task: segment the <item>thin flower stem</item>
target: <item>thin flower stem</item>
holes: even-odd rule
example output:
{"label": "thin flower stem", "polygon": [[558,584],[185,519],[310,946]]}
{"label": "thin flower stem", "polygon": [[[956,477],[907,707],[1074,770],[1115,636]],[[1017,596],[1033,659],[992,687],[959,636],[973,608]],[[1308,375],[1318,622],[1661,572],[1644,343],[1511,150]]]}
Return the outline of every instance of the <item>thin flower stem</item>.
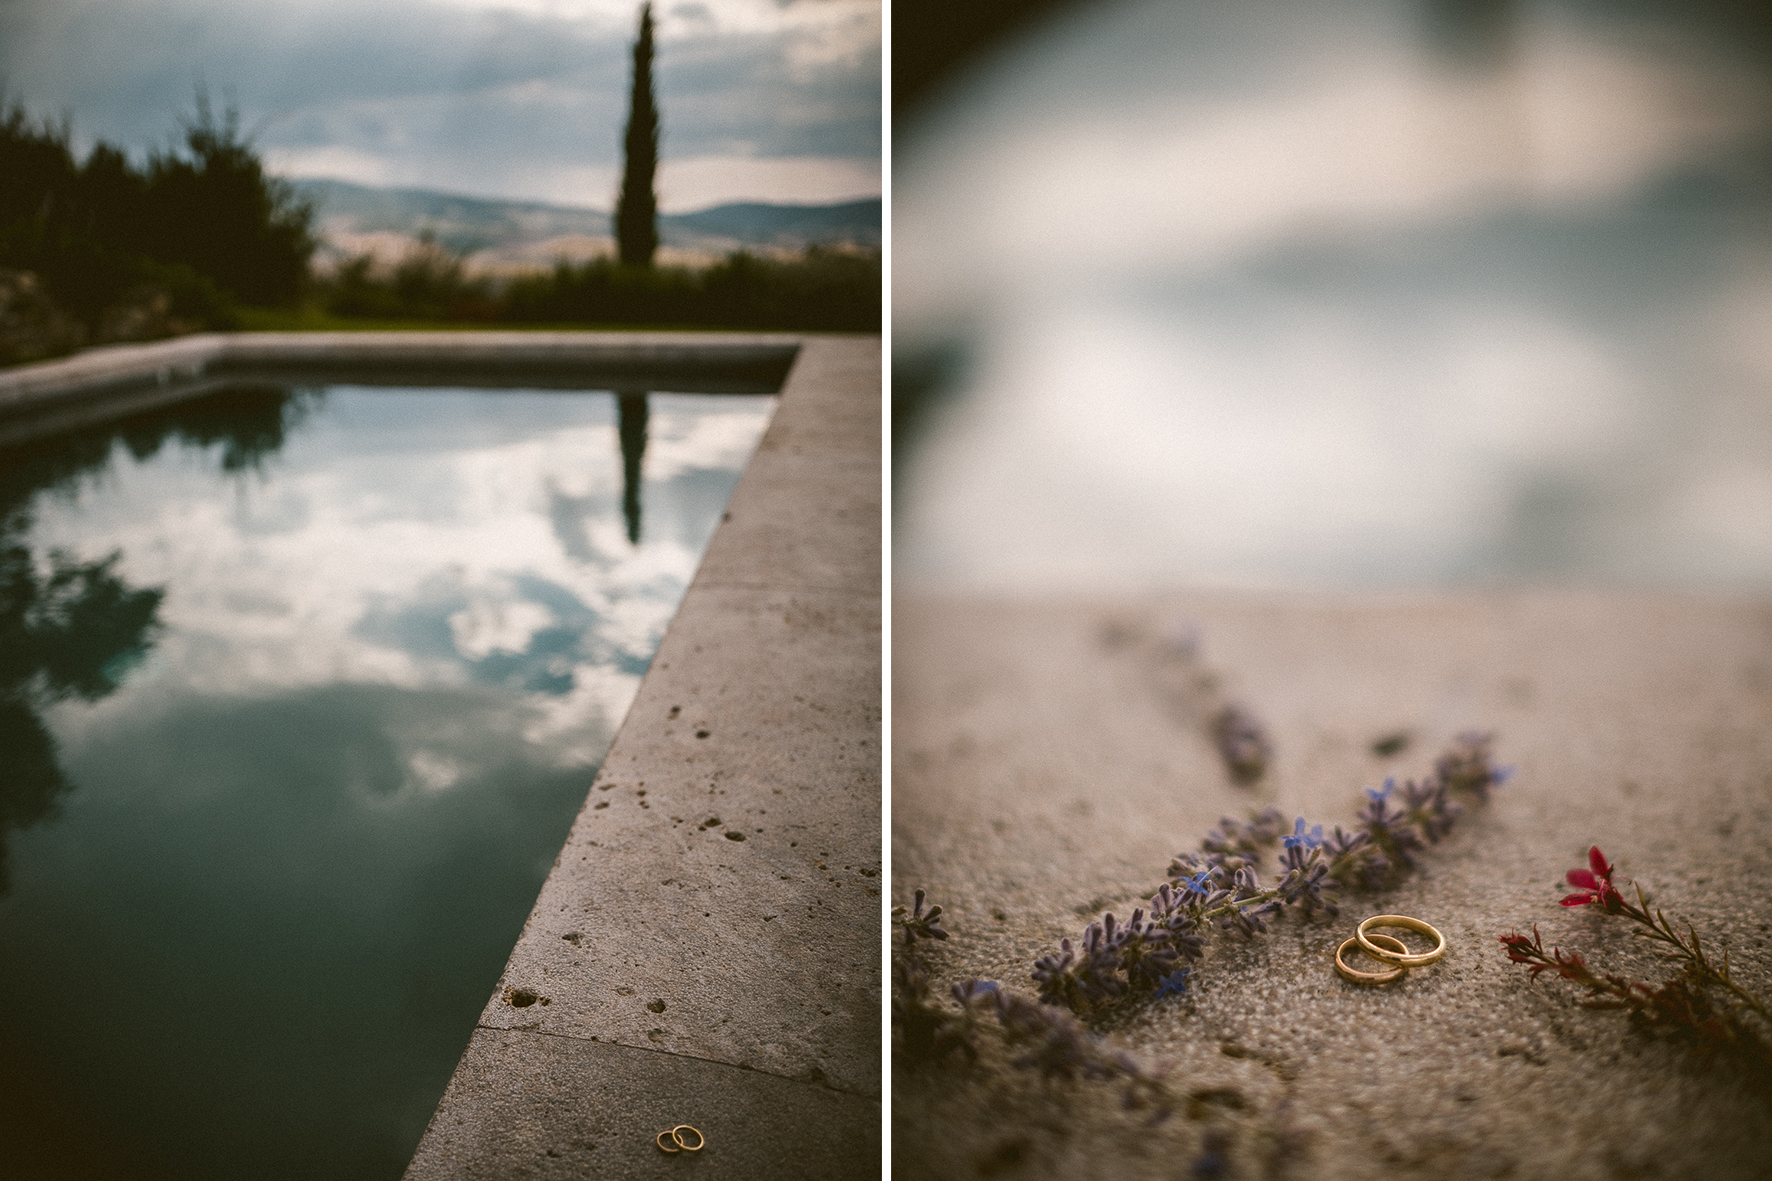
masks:
{"label": "thin flower stem", "polygon": [[1772,1024],[1772,1014],[1758,997],[1735,982],[1729,974],[1726,952],[1721,968],[1710,962],[1704,952],[1701,938],[1689,921],[1686,926],[1687,935],[1684,939],[1659,908],[1655,909],[1651,920],[1648,904],[1640,884],[1633,883],[1639,904],[1636,908],[1624,903],[1619,912],[1643,927],[1632,934],[1667,944],[1676,949],[1670,957],[1684,962],[1702,976],[1722,986],[1764,1020]]}
{"label": "thin flower stem", "polygon": [[1242,899],[1233,899],[1200,915],[1202,921],[1227,915],[1248,906],[1261,904],[1272,900],[1280,896],[1282,892],[1276,888],[1260,892]]}

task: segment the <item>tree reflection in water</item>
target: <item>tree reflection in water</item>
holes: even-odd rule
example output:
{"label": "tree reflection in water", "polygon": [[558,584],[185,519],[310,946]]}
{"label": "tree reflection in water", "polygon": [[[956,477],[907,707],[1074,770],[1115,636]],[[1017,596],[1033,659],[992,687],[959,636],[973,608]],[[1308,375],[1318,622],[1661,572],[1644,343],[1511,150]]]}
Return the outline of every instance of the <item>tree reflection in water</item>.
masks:
{"label": "tree reflection in water", "polygon": [[154,643],[163,589],[131,587],[113,571],[122,553],[83,563],[63,552],[34,553],[28,541],[39,493],[72,491],[107,464],[118,440],[139,460],[152,457],[171,439],[200,450],[221,443],[221,466],[228,471],[253,470],[282,445],[289,429],[309,412],[319,394],[276,386],[242,385],[114,424],[0,451],[0,752],[0,895],[9,888],[7,841],[9,833],[54,817],[59,798],[71,789],[58,763],[55,744],[40,715],[47,706],[70,697],[95,702],[113,692]]}
{"label": "tree reflection in water", "polygon": [[632,545],[639,546],[641,533],[641,486],[643,459],[647,441],[648,405],[646,391],[617,391],[619,421],[618,433],[623,463],[623,509],[628,538]]}

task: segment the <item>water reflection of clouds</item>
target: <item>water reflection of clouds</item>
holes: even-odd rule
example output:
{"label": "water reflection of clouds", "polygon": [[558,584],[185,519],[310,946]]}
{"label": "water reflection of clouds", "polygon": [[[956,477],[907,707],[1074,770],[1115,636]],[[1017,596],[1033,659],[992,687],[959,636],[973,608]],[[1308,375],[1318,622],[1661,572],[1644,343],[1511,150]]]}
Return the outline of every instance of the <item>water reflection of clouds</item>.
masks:
{"label": "water reflection of clouds", "polygon": [[[159,693],[263,696],[341,682],[381,683],[410,689],[490,686],[558,702],[526,713],[530,734],[559,747],[562,757],[593,760],[622,714],[693,571],[723,503],[765,424],[772,398],[653,395],[645,473],[646,533],[637,547],[627,540],[622,517],[621,457],[609,395],[332,390],[259,473],[243,473],[219,488],[212,455],[175,447],[144,463],[121,453],[78,497],[42,504],[33,540],[39,547],[124,555],[120,568],[134,584],[168,586],[161,617],[168,628],[146,665],[102,711],[125,711]],[[446,778],[433,763],[416,777],[433,786]],[[58,731],[81,724],[71,711],[61,711]]]}
{"label": "water reflection of clouds", "polygon": [[[969,371],[904,471],[895,531],[900,578],[994,584],[1137,582],[1359,587],[1505,581],[1560,581],[1758,591],[1772,587],[1772,408],[1763,395],[1772,370],[1772,236],[1765,231],[1772,144],[1772,76],[1761,45],[1671,6],[1634,6],[1628,14],[1576,4],[1446,6],[1393,0],[1262,6],[1130,2],[1085,6],[979,75],[902,144],[895,160],[895,349],[965,345]],[[1494,19],[1481,37],[1433,23],[1457,12]]]}

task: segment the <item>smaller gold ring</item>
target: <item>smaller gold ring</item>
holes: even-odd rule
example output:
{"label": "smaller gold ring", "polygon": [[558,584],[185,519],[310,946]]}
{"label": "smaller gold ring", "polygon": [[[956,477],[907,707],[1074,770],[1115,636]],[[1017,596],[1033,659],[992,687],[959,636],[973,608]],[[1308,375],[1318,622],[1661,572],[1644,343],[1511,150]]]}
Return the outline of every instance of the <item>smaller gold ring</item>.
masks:
{"label": "smaller gold ring", "polygon": [[[1347,966],[1342,958],[1349,946],[1356,945],[1356,937],[1350,937],[1340,944],[1335,954],[1335,967],[1338,973],[1351,982],[1364,985],[1380,985],[1399,979],[1407,974],[1407,969],[1400,966],[1393,966],[1382,972],[1362,972]],[[1386,935],[1373,935],[1371,939],[1393,945],[1400,952],[1406,952],[1407,948],[1401,941]]]}
{"label": "smaller gold ring", "polygon": [[[1434,963],[1445,955],[1447,946],[1444,936],[1430,924],[1408,916],[1392,915],[1378,915],[1362,920],[1356,932],[1356,938],[1363,950],[1376,959],[1402,967],[1415,967]],[[1371,927],[1393,927],[1411,930],[1430,937],[1436,942],[1434,948],[1425,953],[1393,952],[1379,949],[1368,939],[1367,930]]]}
{"label": "smaller gold ring", "polygon": [[[705,1138],[699,1130],[687,1124],[675,1126],[669,1133],[681,1150],[691,1152],[700,1151],[706,1144]],[[684,1143],[681,1134],[684,1130],[693,1133],[698,1142],[693,1146]]]}
{"label": "smaller gold ring", "polygon": [[[681,1144],[677,1140],[674,1130],[666,1130],[657,1134],[654,1141],[662,1152],[674,1154],[683,1151]],[[666,1140],[667,1136],[674,1142],[668,1145]]]}

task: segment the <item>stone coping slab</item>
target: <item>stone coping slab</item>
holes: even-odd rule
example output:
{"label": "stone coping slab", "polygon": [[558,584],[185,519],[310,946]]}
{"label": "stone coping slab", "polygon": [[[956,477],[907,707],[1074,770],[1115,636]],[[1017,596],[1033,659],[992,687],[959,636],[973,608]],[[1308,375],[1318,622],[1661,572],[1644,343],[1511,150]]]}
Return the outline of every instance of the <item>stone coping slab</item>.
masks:
{"label": "stone coping slab", "polygon": [[[591,1177],[614,1181],[659,1181],[770,1178],[774,1181],[821,1181],[879,1177],[878,1102],[737,1067],[569,1037],[537,1037],[521,1032],[478,1029],[451,1084],[440,1115],[422,1144],[408,1174],[502,1181],[509,1178],[568,1181]],[[666,1155],[654,1146],[655,1133],[686,1123],[704,1134],[706,1146],[696,1154]],[[872,1120],[875,1134],[858,1137],[854,1131]]]}
{"label": "stone coping slab", "polygon": [[[583,1122],[629,1102],[663,1060],[709,1120],[769,1112],[751,1132],[717,1136],[694,1161],[665,1161],[713,1176],[877,1176],[880,1170],[881,836],[881,391],[879,338],[806,338],[782,389],[778,407],[612,745],[408,1172],[408,1179],[535,1174],[534,1144],[565,1152]],[[590,1170],[597,1176],[649,1176],[658,1167],[650,1123],[637,1123]]]}
{"label": "stone coping slab", "polygon": [[[1315,823],[1347,825],[1386,776],[1421,777],[1460,729],[1493,730],[1497,761],[1516,770],[1487,807],[1469,811],[1404,884],[1378,895],[1345,895],[1338,919],[1283,918],[1263,937],[1216,936],[1183,998],[1128,1004],[1097,1024],[1113,1044],[1159,1070],[1182,1101],[1174,1117],[1151,1127],[1108,1082],[1044,1083],[987,1043],[978,1064],[893,1069],[893,1165],[900,1178],[1475,1178],[1772,1177],[1772,1097],[1746,1073],[1699,1061],[1685,1046],[1636,1031],[1620,1014],[1581,1008],[1577,989],[1509,963],[1498,936],[1532,929],[1599,966],[1656,982],[1673,974],[1613,917],[1559,906],[1564,877],[1596,843],[1669,914],[1691,922],[1763,998],[1772,983],[1772,605],[1673,597],[1546,593],[1346,599],[1214,594],[1004,599],[898,591],[894,597],[893,901],[926,887],[952,935],[923,953],[936,986],[974,976],[1032,995],[1031,961],[1108,909],[1123,918],[1164,880],[1170,857],[1199,843],[1219,819],[1269,804]],[[1340,981],[1328,958],[1361,917],[1408,913],[1437,925],[1451,943],[1445,960],[1380,990]],[[1254,788],[1233,784],[1205,730],[1212,709],[1237,700],[1263,721],[1276,749],[1269,774]]]}
{"label": "stone coping slab", "polygon": [[203,334],[148,344],[104,346],[54,361],[0,369],[0,424],[48,413],[57,416],[51,429],[65,429],[70,408],[91,399],[123,413],[202,392],[201,382],[263,375],[291,381],[307,379],[377,384],[462,384],[656,389],[666,382],[682,392],[770,392],[778,387],[804,339],[798,335],[672,332],[398,332],[361,332]]}

